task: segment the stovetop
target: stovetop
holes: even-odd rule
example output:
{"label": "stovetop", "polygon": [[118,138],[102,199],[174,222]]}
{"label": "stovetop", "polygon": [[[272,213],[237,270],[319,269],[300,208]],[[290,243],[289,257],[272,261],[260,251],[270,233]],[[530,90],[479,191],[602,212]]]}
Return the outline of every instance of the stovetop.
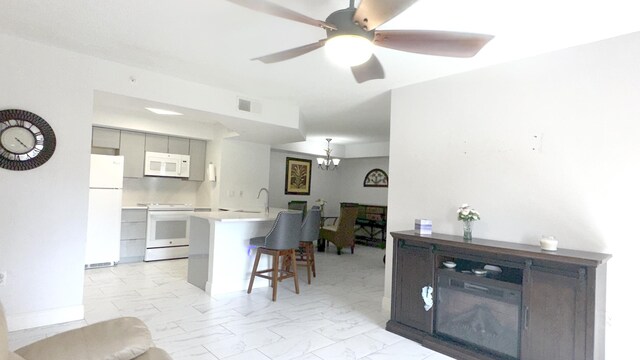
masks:
{"label": "stovetop", "polygon": [[139,203],[138,205],[146,206],[149,211],[165,211],[169,210],[176,211],[193,211],[194,207],[189,204],[167,203]]}

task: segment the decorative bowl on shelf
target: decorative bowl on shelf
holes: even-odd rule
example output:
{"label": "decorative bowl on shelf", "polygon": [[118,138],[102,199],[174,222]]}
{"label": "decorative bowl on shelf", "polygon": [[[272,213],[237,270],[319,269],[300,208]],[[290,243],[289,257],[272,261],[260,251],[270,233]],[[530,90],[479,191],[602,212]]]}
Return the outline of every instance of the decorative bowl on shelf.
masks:
{"label": "decorative bowl on shelf", "polygon": [[484,268],[484,270],[486,270],[490,272],[499,273],[503,272],[502,271],[502,270],[499,266],[491,265],[485,265]]}
{"label": "decorative bowl on shelf", "polygon": [[452,269],[456,267],[456,263],[451,261],[445,261],[441,264],[447,268]]}
{"label": "decorative bowl on shelf", "polygon": [[487,274],[487,270],[483,269],[472,269],[472,272],[476,275],[485,275]]}

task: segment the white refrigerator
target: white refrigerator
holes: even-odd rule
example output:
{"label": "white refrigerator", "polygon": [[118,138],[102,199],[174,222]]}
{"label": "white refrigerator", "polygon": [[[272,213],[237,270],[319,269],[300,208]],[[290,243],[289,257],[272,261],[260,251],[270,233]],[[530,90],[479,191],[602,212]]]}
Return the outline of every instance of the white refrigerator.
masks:
{"label": "white refrigerator", "polygon": [[112,266],[118,263],[120,258],[120,239],[124,156],[99,155],[91,154],[90,173],[89,206],[88,216],[87,235],[85,258],[85,268]]}

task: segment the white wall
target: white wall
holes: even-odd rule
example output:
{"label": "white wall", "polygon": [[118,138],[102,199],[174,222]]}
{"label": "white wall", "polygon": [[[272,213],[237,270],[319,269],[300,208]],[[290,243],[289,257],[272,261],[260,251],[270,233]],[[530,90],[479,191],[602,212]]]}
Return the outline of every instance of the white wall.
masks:
{"label": "white wall", "polygon": [[[273,149],[285,152],[300,153],[311,155],[317,157],[326,156],[327,141],[311,140],[307,140],[305,141],[276,145],[272,147]],[[334,157],[342,158],[345,156],[346,146],[339,144],[331,143],[330,149]]]}
{"label": "white wall", "polygon": [[219,207],[235,209],[263,209],[266,199],[264,193],[260,199],[256,198],[261,188],[269,188],[270,146],[268,145],[226,139],[222,141],[220,173],[218,181],[219,191]]}
{"label": "white wall", "polygon": [[[461,235],[461,224],[456,221],[456,208],[465,201],[481,212],[482,219],[475,224],[474,236],[518,243],[537,244],[541,234],[553,234],[560,240],[560,247],[612,253],[614,257],[609,263],[607,359],[624,358],[625,343],[632,344],[631,335],[638,324],[627,315],[637,306],[627,290],[638,252],[637,207],[640,200],[640,169],[637,165],[640,152],[640,66],[640,32],[630,35],[416,85],[393,91],[392,97],[390,162],[391,184],[389,191],[389,230],[409,230],[415,218],[432,218],[435,232]],[[387,263],[385,298],[387,305],[390,294],[391,263]],[[541,135],[541,144],[531,141],[534,135]],[[391,258],[392,247],[387,247],[387,259]]]}
{"label": "white wall", "polygon": [[92,121],[94,125],[99,126],[149,133],[164,134],[193,139],[210,140],[214,138],[214,130],[218,124],[205,122],[185,120],[179,117],[171,117],[151,116],[144,116],[128,114],[118,109],[94,109]]}
{"label": "white wall", "polygon": [[142,203],[148,203],[152,202],[159,203],[181,203],[195,205],[200,205],[208,207],[208,199],[202,199],[198,198],[198,189],[204,183],[197,181],[190,181],[172,178],[150,177],[138,178],[125,178],[123,185],[123,198],[122,202],[123,206],[131,206]]}
{"label": "white wall", "polygon": [[[219,178],[222,159],[222,144],[224,139],[228,134],[228,130],[220,125],[214,125],[214,135],[212,140],[207,142],[206,151],[206,171],[205,180],[198,189],[197,199],[198,197],[198,205],[207,206],[213,209],[217,209],[219,206],[220,193]],[[209,164],[213,164],[213,169],[214,175],[209,174]],[[206,203],[202,203],[202,201],[206,201]]]}
{"label": "white wall", "polygon": [[378,157],[389,157],[389,142],[379,142],[377,143],[353,144],[345,145],[345,156],[348,158],[355,158]]}
{"label": "white wall", "polygon": [[[338,216],[340,202],[355,202],[368,204],[387,205],[387,188],[367,188],[363,187],[364,178],[367,172],[375,168],[380,168],[388,172],[388,158],[384,157],[353,159],[342,159],[339,168],[333,171],[326,171],[319,169],[314,156],[273,150],[271,154],[270,185],[270,206],[286,208],[289,201],[296,200],[306,200],[309,207],[314,205],[317,199],[321,198],[328,202],[325,208],[325,216]],[[311,192],[310,196],[292,195],[285,195],[285,177],[286,157],[308,159],[313,161],[311,185]]]}
{"label": "white wall", "polygon": [[[84,254],[88,205],[88,185],[92,103],[93,91],[84,79],[90,76],[87,67],[75,54],[59,52],[55,53],[0,35],[0,109],[18,108],[33,112],[45,119],[55,132],[57,143],[55,152],[50,160],[40,167],[29,171],[11,171],[0,169],[0,230],[0,271],[7,271],[7,285],[0,288],[0,298],[6,309],[10,328],[38,325],[38,319],[44,311],[51,320],[83,318],[82,306]],[[32,313],[33,317],[25,318],[25,313]]]}
{"label": "white wall", "polygon": [[[298,108],[289,104],[261,99],[262,114],[245,114],[237,110],[236,103],[238,94],[115,63],[109,62],[5,35],[0,35],[0,89],[1,109],[18,108],[37,113],[50,123],[57,136],[57,149],[51,160],[38,169],[22,172],[0,170],[0,185],[9,191],[1,191],[0,199],[0,270],[8,273],[7,285],[0,288],[0,298],[7,311],[10,330],[78,319],[83,317],[82,299],[84,275],[84,255],[88,202],[89,160],[94,91],[96,90],[160,102],[262,123],[292,128],[298,126]],[[137,80],[134,84],[129,80],[134,75]]]}
{"label": "white wall", "polygon": [[339,184],[335,187],[339,190],[341,202],[351,202],[374,205],[387,205],[388,188],[376,187],[363,187],[365,177],[369,171],[378,168],[383,170],[389,175],[389,157],[376,157],[374,158],[344,159],[340,164],[340,173]]}
{"label": "white wall", "polygon": [[[336,186],[339,181],[341,168],[331,171],[324,171],[319,169],[314,155],[308,155],[296,153],[284,152],[276,150],[271,151],[271,163],[269,183],[270,197],[270,206],[282,208],[287,208],[288,202],[294,200],[307,201],[308,208],[313,206],[318,199],[321,198],[327,201],[324,212],[326,216],[337,216],[339,213],[339,201],[340,203],[339,191]],[[306,196],[302,195],[285,195],[286,161],[287,156],[288,157],[312,160],[311,179],[311,188],[310,195]]]}

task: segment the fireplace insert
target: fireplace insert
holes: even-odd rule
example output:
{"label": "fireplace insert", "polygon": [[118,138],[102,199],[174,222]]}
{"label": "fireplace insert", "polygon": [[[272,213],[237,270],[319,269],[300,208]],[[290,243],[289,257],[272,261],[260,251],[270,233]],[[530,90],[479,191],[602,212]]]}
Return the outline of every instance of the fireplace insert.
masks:
{"label": "fireplace insert", "polygon": [[438,273],[437,305],[435,312],[435,332],[438,336],[461,343],[474,348],[497,355],[501,359],[519,359],[520,342],[521,289],[513,284],[480,277],[476,275],[450,271],[442,271]]}

